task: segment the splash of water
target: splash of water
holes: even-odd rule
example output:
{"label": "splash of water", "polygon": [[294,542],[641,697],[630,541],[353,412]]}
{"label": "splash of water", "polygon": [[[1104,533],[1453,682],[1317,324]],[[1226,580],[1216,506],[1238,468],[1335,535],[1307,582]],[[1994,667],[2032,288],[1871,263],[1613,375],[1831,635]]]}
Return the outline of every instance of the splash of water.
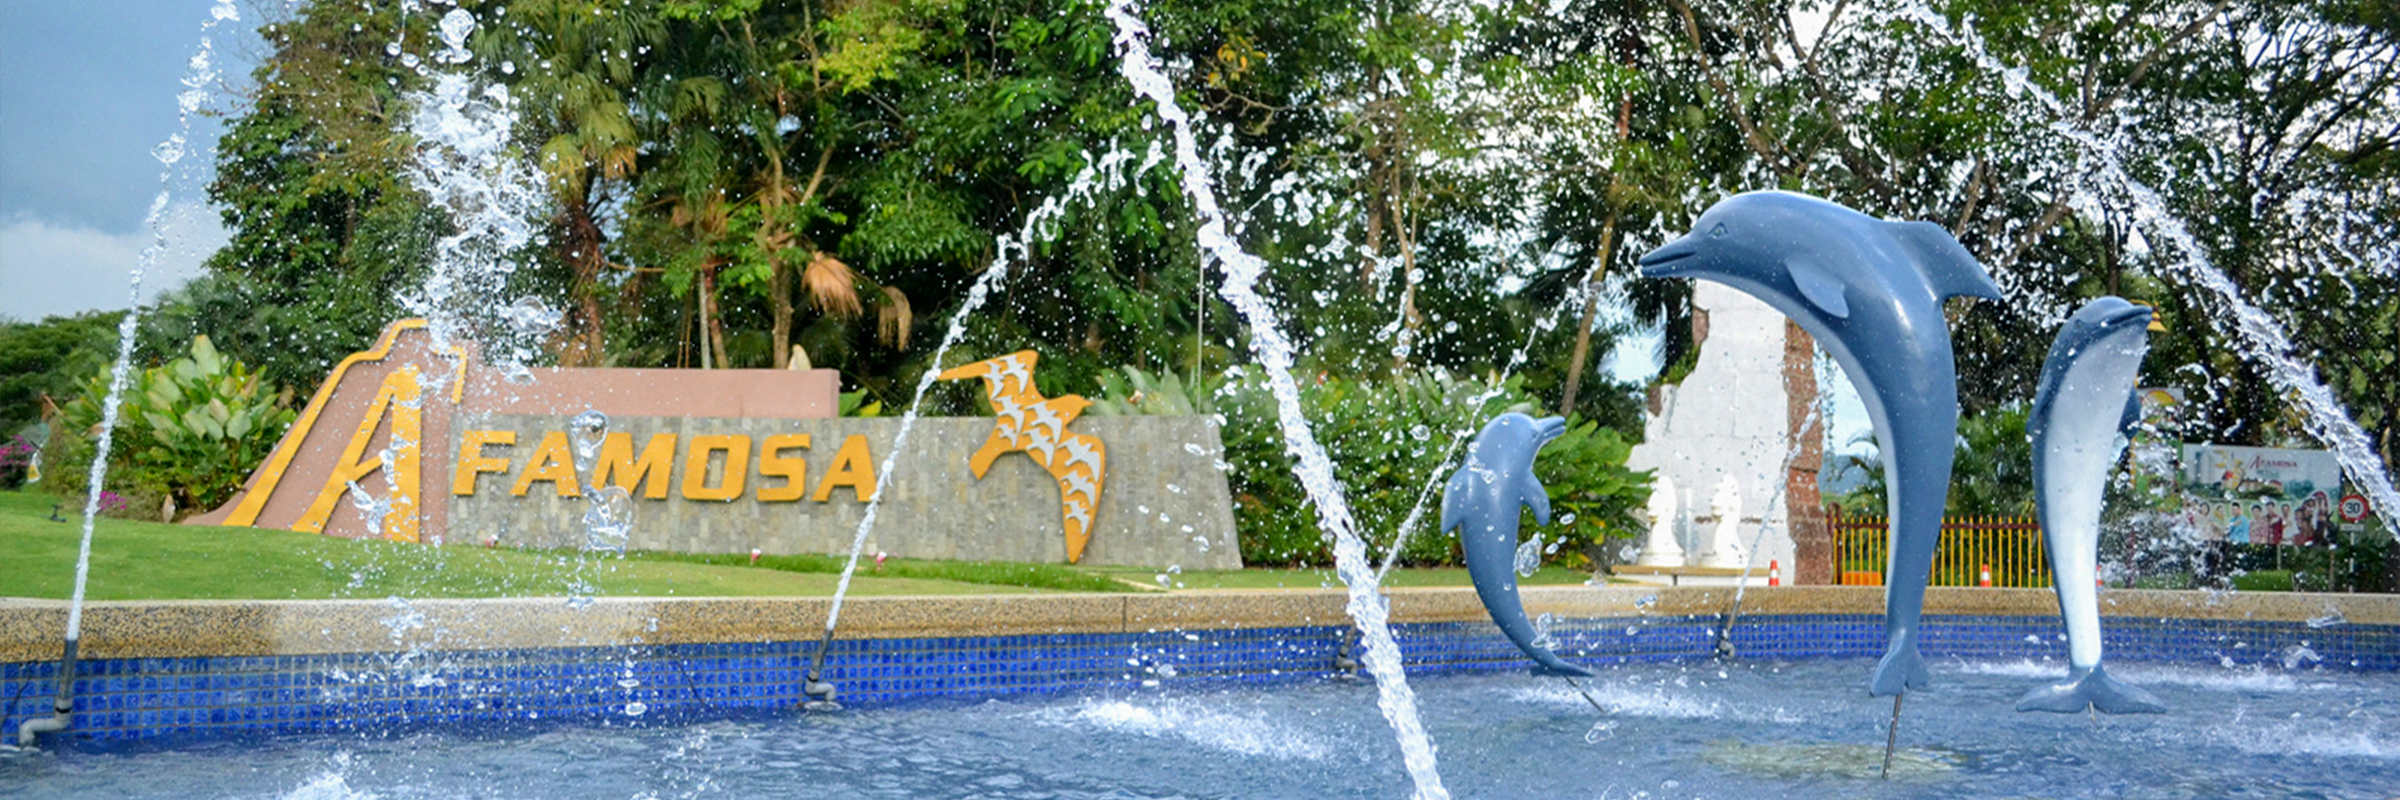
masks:
{"label": "splash of water", "polygon": [[1388,603],[1380,593],[1376,574],[1326,453],[1317,442],[1300,405],[1299,387],[1292,376],[1294,347],[1281,333],[1274,309],[1255,289],[1267,263],[1242,249],[1228,234],[1228,222],[1216,198],[1207,165],[1201,160],[1190,116],[1175,102],[1173,84],[1161,73],[1145,42],[1151,31],[1134,13],[1131,0],[1113,0],[1105,12],[1118,31],[1114,41],[1121,57],[1120,70],[1138,95],[1154,102],[1155,115],[1170,126],[1181,186],[1202,222],[1196,236],[1202,249],[1225,269],[1219,295],[1239,312],[1252,331],[1251,344],[1277,401],[1279,430],[1297,461],[1295,472],[1316,507],[1322,526],[1333,535],[1337,571],[1348,587],[1348,611],[1361,630],[1365,651],[1364,665],[1376,681],[1380,707],[1396,733],[1419,799],[1436,800],[1449,797],[1436,768],[1433,743],[1422,725],[1388,622]]}
{"label": "splash of water", "polygon": [[1923,3],[1911,3],[1899,13],[1959,45],[1984,70],[1999,76],[2009,96],[2031,100],[2047,115],[2049,131],[2076,146],[2088,164],[2085,169],[2073,171],[2114,189],[2132,203],[2134,220],[2154,238],[2170,243],[2173,254],[2162,260],[2191,283],[2209,292],[2231,311],[2241,352],[2264,370],[2272,383],[2298,400],[2309,433],[2332,447],[2348,476],[2363,489],[2390,533],[2400,538],[2400,493],[2369,439],[2317,373],[2294,355],[2295,346],[2279,321],[2246,298],[2241,288],[2212,264],[2202,246],[2154,189],[2127,173],[2117,146],[2071,123],[2075,117],[2055,95],[2031,80],[2023,68],[2011,67],[1993,55],[1971,25],[1952,26],[1946,17]]}
{"label": "splash of water", "polygon": [[1087,727],[1154,738],[1179,737],[1204,748],[1242,756],[1283,760],[1322,761],[1336,752],[1335,745],[1308,731],[1288,725],[1269,714],[1228,710],[1219,704],[1168,700],[1153,704],[1138,704],[1122,700],[1089,700],[1071,709],[1051,709],[1034,715],[1037,722],[1068,727]]}
{"label": "splash of water", "polygon": [[213,42],[207,34],[224,21],[239,21],[239,12],[233,0],[218,0],[201,26],[203,34],[181,82],[187,88],[177,96],[177,130],[151,151],[161,163],[160,188],[147,212],[143,226],[151,232],[151,244],[142,251],[129,275],[129,306],[119,324],[117,353],[104,399],[102,421],[87,479],[87,493],[65,639],[71,645],[79,639],[81,617],[88,584],[90,558],[94,531],[125,388],[128,383],[141,308],[141,287],[145,275],[168,250],[170,188],[178,163],[184,158],[193,115],[206,105],[211,95],[207,87],[217,80]]}
{"label": "splash of water", "polygon": [[[510,148],[520,111],[505,84],[482,85],[464,71],[438,71],[419,59],[411,64],[434,85],[409,97],[416,108],[407,125],[419,142],[407,172],[412,184],[449,213],[453,231],[437,240],[429,276],[415,292],[401,300],[404,308],[428,320],[436,351],[451,359],[464,357],[457,343],[471,338],[488,349],[482,355],[518,384],[531,380],[525,362],[536,356],[541,337],[557,324],[557,315],[534,301],[496,308],[489,298],[502,297],[518,262],[512,256],[535,240],[536,224],[548,202],[539,174]],[[432,62],[460,66],[473,58],[464,45],[478,25],[474,13],[454,7],[438,22],[443,48]]]}

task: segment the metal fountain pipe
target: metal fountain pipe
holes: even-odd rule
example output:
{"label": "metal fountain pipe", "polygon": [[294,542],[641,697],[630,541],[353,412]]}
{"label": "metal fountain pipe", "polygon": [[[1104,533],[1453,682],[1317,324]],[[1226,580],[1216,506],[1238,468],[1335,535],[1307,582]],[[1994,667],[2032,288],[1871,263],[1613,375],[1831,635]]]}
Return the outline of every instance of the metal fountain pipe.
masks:
{"label": "metal fountain pipe", "polygon": [[32,748],[38,735],[61,732],[69,728],[73,708],[72,691],[78,657],[78,639],[70,637],[65,640],[63,653],[59,669],[59,685],[53,707],[53,715],[49,717],[28,719],[20,724],[17,733],[17,743],[19,747]]}

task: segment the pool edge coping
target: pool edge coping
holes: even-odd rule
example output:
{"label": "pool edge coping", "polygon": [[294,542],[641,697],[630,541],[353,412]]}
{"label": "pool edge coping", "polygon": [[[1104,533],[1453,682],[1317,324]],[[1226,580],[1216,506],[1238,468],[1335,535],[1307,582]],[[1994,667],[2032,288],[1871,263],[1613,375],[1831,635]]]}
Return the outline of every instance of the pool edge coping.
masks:
{"label": "pool edge coping", "polygon": [[[830,599],[819,597],[753,598],[597,598],[578,610],[561,598],[466,599],[105,601],[87,604],[81,653],[98,659],[264,656],[799,641],[821,637]],[[1338,589],[1200,590],[1170,593],[900,596],[857,597],[844,602],[840,639],[889,639],[1347,626],[1346,593]],[[2107,617],[2302,622],[2334,616],[2353,625],[2400,625],[2400,595],[2189,591],[2112,589],[2101,594],[2102,614]],[[1566,619],[1725,615],[1735,596],[1732,587],[1646,587],[1528,586],[1519,590],[1529,612]],[[1810,586],[1751,588],[1742,595],[1742,616],[1882,614],[1881,587]],[[37,662],[59,657],[67,603],[55,600],[0,598],[0,663]],[[2048,589],[1929,588],[1928,615],[2056,617],[2056,594]],[[1471,587],[1385,589],[1394,623],[1476,622],[1489,620]]]}

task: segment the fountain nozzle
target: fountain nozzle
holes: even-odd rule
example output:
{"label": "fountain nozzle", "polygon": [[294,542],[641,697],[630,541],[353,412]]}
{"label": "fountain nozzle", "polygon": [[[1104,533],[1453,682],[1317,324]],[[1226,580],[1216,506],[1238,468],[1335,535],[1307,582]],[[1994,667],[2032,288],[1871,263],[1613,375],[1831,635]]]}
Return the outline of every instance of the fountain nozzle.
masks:
{"label": "fountain nozzle", "polygon": [[819,671],[813,668],[807,672],[803,688],[803,694],[805,699],[802,703],[802,710],[812,712],[838,712],[844,708],[835,700],[836,686],[832,682],[823,680]]}

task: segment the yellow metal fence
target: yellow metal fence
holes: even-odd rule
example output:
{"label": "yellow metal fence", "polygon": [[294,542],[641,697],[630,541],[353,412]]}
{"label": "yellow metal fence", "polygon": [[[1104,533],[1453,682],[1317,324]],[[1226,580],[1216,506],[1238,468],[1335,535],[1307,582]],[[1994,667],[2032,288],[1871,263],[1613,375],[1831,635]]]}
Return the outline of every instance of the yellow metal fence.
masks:
{"label": "yellow metal fence", "polygon": [[[1998,587],[2049,587],[2052,579],[2038,521],[2028,518],[1971,516],[1944,518],[1929,584],[1940,586],[1981,586],[1981,572],[1987,564],[1991,571],[1991,585]],[[1848,585],[1882,585],[1888,561],[1887,523],[1883,517],[1849,516],[1835,511],[1827,517],[1833,536],[1840,583]]]}

